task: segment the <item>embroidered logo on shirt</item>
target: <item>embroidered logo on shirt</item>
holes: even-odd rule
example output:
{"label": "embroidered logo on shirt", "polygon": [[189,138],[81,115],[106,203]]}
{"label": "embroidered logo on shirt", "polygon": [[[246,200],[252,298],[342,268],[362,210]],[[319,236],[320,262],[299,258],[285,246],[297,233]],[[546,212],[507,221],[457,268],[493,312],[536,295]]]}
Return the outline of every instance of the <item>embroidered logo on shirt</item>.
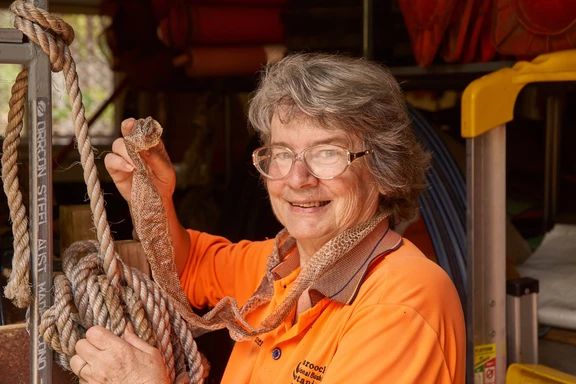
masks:
{"label": "embroidered logo on shirt", "polygon": [[263,342],[263,340],[262,340],[258,337],[257,336],[254,340],[254,341],[258,346],[262,346]]}
{"label": "embroidered logo on shirt", "polygon": [[304,384],[315,384],[321,382],[323,378],[325,372],[326,366],[322,366],[316,365],[306,360],[298,363],[296,367],[293,371],[293,383]]}

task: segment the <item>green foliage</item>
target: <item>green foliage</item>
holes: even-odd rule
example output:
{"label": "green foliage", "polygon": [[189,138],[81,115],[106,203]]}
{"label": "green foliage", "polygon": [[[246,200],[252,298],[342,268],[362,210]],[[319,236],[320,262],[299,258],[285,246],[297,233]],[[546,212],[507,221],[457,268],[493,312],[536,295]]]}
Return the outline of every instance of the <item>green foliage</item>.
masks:
{"label": "green foliage", "polygon": [[[91,117],[107,99],[114,89],[114,75],[105,56],[101,51],[99,45],[99,39],[104,30],[106,21],[103,17],[95,15],[71,14],[60,15],[74,29],[75,39],[70,48],[77,67],[78,77],[87,119]],[[62,74],[53,74],[52,100],[53,132],[54,137],[73,135],[74,130],[69,102],[64,80]],[[4,131],[7,124],[8,104],[11,92],[11,88],[18,73],[22,68],[18,65],[1,64],[0,72],[0,131]],[[114,106],[110,105],[90,129],[91,136],[110,136],[115,134],[114,117],[115,112]],[[8,9],[0,10],[0,27],[5,28],[12,27],[13,18]]]}

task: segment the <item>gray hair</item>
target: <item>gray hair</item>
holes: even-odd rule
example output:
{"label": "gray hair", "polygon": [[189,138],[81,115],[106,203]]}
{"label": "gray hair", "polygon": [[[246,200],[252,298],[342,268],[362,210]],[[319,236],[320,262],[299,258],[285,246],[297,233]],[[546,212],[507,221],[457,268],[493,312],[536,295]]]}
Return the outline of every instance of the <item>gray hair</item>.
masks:
{"label": "gray hair", "polygon": [[248,115],[249,123],[258,133],[264,146],[270,142],[271,122],[275,113],[283,123],[297,117],[310,120],[326,128],[343,130],[361,139],[366,149],[373,149],[375,153],[365,158],[376,183],[382,194],[380,202],[382,208],[389,212],[392,226],[412,217],[418,212],[417,196],[426,189],[425,172],[429,166],[430,156],[417,142],[411,128],[411,121],[408,114],[403,93],[398,83],[386,68],[364,59],[335,55],[303,53],[290,55],[279,62],[266,67],[262,74],[260,84],[250,100]]}

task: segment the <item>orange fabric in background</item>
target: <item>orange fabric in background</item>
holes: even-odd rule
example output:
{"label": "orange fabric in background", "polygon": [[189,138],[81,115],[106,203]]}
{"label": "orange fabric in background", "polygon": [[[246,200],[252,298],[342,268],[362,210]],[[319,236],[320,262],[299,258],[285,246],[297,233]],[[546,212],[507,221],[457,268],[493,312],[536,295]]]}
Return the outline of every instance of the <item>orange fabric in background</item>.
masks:
{"label": "orange fabric in background", "polygon": [[428,231],[425,222],[420,215],[417,220],[406,227],[402,235],[413,243],[429,259],[437,263],[438,263],[437,257]]}

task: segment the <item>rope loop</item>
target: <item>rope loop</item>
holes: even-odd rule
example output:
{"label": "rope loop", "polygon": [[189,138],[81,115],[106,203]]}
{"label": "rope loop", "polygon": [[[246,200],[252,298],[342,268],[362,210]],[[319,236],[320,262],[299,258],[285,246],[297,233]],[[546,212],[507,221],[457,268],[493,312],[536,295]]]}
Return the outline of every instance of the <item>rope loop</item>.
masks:
{"label": "rope loop", "polygon": [[50,32],[54,37],[59,37],[69,46],[73,41],[75,36],[73,28],[61,18],[43,9],[35,7],[34,5],[23,0],[16,0],[10,5],[10,9],[13,14],[19,17],[35,23],[41,26],[45,32]]}
{"label": "rope loop", "polygon": [[[118,336],[122,336],[128,323],[132,324],[136,335],[161,351],[171,381],[187,377],[191,383],[202,383],[204,374],[200,355],[192,335],[193,327],[185,321],[170,301],[171,297],[160,287],[139,271],[124,265],[114,250],[114,243],[106,215],[104,200],[97,174],[92,147],[88,135],[88,127],[75,65],[68,46],[74,39],[73,29],[60,18],[21,0],[17,0],[9,7],[15,15],[14,25],[49,56],[53,72],[63,71],[71,109],[77,143],[98,241],[85,241],[72,244],[63,254],[63,273],[54,278],[54,305],[42,313],[39,332],[45,341],[56,353],[59,365],[70,370],[69,360],[75,353],[75,343],[85,336],[86,330],[94,325],[102,325]],[[17,148],[20,142],[29,70],[24,69],[18,76],[12,90],[9,118],[2,154],[2,175],[4,191],[7,196],[14,239],[14,254],[11,274],[5,292],[15,305],[22,308],[29,306],[32,300],[29,283],[30,249],[27,219],[17,175]]]}
{"label": "rope loop", "polygon": [[[231,337],[237,341],[246,340],[279,327],[297,303],[300,296],[334,263],[376,227],[386,216],[384,211],[367,222],[349,229],[325,244],[302,270],[286,298],[256,327],[245,319],[254,309],[270,301],[273,295],[272,267],[280,262],[280,256],[296,245],[286,230],[277,235],[274,248],[267,262],[267,271],[254,295],[240,308],[234,298],[224,297],[202,318],[193,312],[181,288],[174,263],[173,244],[169,242],[168,220],[161,200],[147,173],[146,165],[138,167],[141,148],[135,144],[154,145],[149,138],[160,139],[161,127],[151,118],[137,120],[132,133],[142,132],[133,138],[126,137],[127,153],[133,141],[132,155],[136,167],[133,181],[141,180],[133,186],[132,207],[134,223],[152,270],[155,281],[122,263],[115,251],[92,149],[88,135],[88,127],[75,65],[68,46],[74,37],[63,21],[24,2],[17,0],[10,8],[17,14],[14,24],[49,55],[53,71],[63,70],[80,157],[98,241],[75,243],[64,252],[63,273],[55,279],[54,305],[42,314],[40,331],[47,344],[57,352],[60,365],[69,369],[69,358],[74,355],[76,341],[81,338],[90,326],[101,324],[120,337],[129,322],[133,325],[137,335],[162,352],[171,381],[187,375],[191,383],[203,383],[204,368],[193,337],[211,330],[228,328]],[[24,97],[28,77],[25,69],[19,76],[12,93],[10,116],[2,158],[4,189],[8,197],[14,237],[13,267],[6,293],[18,306],[30,303],[29,276],[30,249],[26,217],[16,175],[16,150],[22,125]]]}
{"label": "rope loop", "polygon": [[53,72],[59,72],[64,69],[65,61],[65,57],[70,55],[68,47],[74,40],[75,35],[72,27],[61,18],[52,14],[45,10],[38,8],[24,0],[16,0],[10,6],[11,12],[15,15],[14,24],[15,28],[20,30],[31,40],[40,46],[45,53],[50,57]]}
{"label": "rope loop", "polygon": [[[63,252],[63,274],[56,275],[54,282],[54,305],[43,313],[39,329],[45,341],[58,355],[58,360],[64,368],[70,369],[69,360],[75,353],[75,343],[84,336],[87,329],[94,325],[101,325],[118,336],[122,336],[128,323],[132,324],[137,335],[149,344],[159,349],[163,357],[171,380],[186,370],[184,353],[190,351],[176,338],[170,338],[174,333],[171,316],[166,299],[159,290],[154,288],[154,284],[147,284],[143,275],[125,266],[125,274],[130,277],[122,288],[118,289],[110,284],[104,271],[102,259],[99,254],[99,244],[95,240],[75,242]],[[178,343],[178,347],[174,349],[174,343]]]}

